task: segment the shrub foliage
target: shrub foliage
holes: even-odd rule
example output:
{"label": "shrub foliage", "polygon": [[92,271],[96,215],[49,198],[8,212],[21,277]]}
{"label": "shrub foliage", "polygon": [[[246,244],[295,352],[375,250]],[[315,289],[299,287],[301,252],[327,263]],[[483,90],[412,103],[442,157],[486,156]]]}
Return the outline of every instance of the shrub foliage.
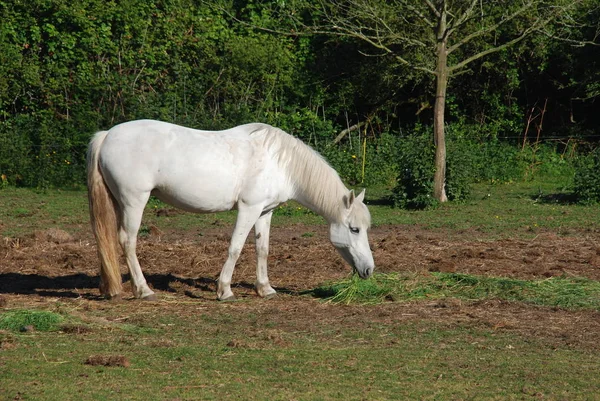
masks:
{"label": "shrub foliage", "polygon": [[587,155],[583,155],[577,158],[575,165],[575,172],[573,184],[573,191],[578,200],[583,203],[596,203],[600,202],[600,148],[597,148]]}
{"label": "shrub foliage", "polygon": [[[430,195],[433,175],[433,143],[430,126],[414,124],[419,121],[430,122],[431,80],[386,57],[363,57],[372,50],[363,43],[318,36],[276,35],[270,30],[292,32],[297,28],[292,22],[276,16],[264,2],[215,0],[203,3],[191,0],[148,1],[60,0],[33,0],[25,1],[0,1],[0,185],[45,186],[83,185],[86,144],[94,132],[132,119],[153,118],[204,129],[220,129],[257,120],[275,125],[319,149],[349,185],[372,185],[395,186],[394,199],[399,206],[418,208],[436,204]],[[522,48],[514,47],[514,61],[507,64],[504,53],[489,58],[478,68],[478,73],[459,76],[448,99],[447,193],[450,199],[461,200],[468,196],[470,181],[507,182],[551,169],[565,171],[564,161],[550,147],[516,146],[497,140],[503,135],[521,135],[527,99],[518,93],[522,80],[540,81],[534,70],[522,75],[519,54],[532,51],[525,42]],[[361,121],[369,121],[334,145],[333,140],[340,131]],[[552,57],[580,57],[590,65],[587,54],[565,54],[561,48]],[[582,185],[589,177],[576,185],[583,199],[594,198],[593,194],[585,194]],[[252,29],[252,25],[266,26],[267,30]],[[240,25],[232,15],[249,23]],[[427,110],[416,118],[416,110]],[[598,127],[591,118],[587,125]]]}

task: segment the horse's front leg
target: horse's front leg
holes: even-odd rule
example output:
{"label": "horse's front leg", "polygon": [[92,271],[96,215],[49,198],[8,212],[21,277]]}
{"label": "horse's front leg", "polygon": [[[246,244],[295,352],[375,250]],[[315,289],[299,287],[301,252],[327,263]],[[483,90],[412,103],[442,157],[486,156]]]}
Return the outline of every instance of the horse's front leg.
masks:
{"label": "horse's front leg", "polygon": [[255,290],[259,296],[267,298],[274,296],[276,292],[269,283],[267,268],[267,261],[269,250],[269,240],[272,212],[269,212],[258,219],[255,224],[255,242],[257,258],[257,268],[256,273],[257,279],[255,285]]}
{"label": "horse's front leg", "polygon": [[222,301],[236,300],[231,288],[231,282],[234,269],[250,230],[260,216],[262,210],[262,206],[248,206],[240,202],[238,205],[238,216],[232,236],[228,253],[228,257],[223,267],[218,281],[217,292],[217,298]]}

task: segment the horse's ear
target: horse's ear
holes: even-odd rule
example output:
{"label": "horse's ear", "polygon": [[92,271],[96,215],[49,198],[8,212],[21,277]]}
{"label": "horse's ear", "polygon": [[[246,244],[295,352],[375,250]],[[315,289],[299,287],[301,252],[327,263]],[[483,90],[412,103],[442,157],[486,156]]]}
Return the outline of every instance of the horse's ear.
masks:
{"label": "horse's ear", "polygon": [[354,190],[350,190],[348,195],[346,196],[344,196],[344,201],[346,208],[350,209],[352,206],[355,200],[355,195]]}
{"label": "horse's ear", "polygon": [[360,194],[356,197],[356,201],[363,202],[364,202],[365,193],[365,189],[363,189]]}

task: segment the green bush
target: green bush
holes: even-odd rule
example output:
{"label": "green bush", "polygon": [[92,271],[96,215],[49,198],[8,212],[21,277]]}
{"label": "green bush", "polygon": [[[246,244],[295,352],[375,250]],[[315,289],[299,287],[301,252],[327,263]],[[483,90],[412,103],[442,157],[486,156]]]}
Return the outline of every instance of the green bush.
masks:
{"label": "green bush", "polygon": [[498,184],[507,183],[524,178],[527,165],[522,153],[516,146],[495,140],[480,144],[475,156],[473,169],[474,173],[474,181],[481,182],[487,182],[493,184]]}
{"label": "green bush", "polygon": [[[448,125],[446,129],[448,159],[453,159],[448,167],[461,175],[460,180],[466,180],[471,182],[506,183],[523,178],[527,167],[526,158],[515,144],[499,141],[495,132],[490,132],[490,127],[470,124],[460,121]],[[450,179],[447,185],[452,186]]]}
{"label": "green bush", "polygon": [[19,115],[11,120],[0,122],[0,175],[4,176],[7,185],[42,187],[56,186],[61,187],[78,186],[84,184],[85,164],[85,151],[88,139],[94,131],[94,122],[74,120],[70,121],[55,120],[50,113],[41,112]]}
{"label": "green bush", "polygon": [[360,149],[355,147],[351,148],[348,146],[327,146],[318,150],[328,162],[338,173],[344,182],[350,185],[357,185],[361,183]]}
{"label": "green bush", "polygon": [[392,187],[395,183],[396,177],[398,173],[398,147],[400,143],[399,137],[390,134],[384,133],[377,140],[371,141],[367,141],[366,158],[365,164],[366,166],[364,183],[368,186],[371,185],[383,185],[387,187]]}
{"label": "green bush", "polygon": [[433,180],[435,169],[434,158],[435,160],[435,148],[430,135],[417,134],[411,137],[403,138],[399,146],[398,161],[400,171],[397,180],[397,184],[393,191],[393,200],[395,205],[402,208],[411,209],[421,209],[433,206],[438,202],[432,197],[433,191]]}
{"label": "green bush", "polygon": [[473,159],[477,156],[476,147],[472,142],[462,139],[452,139],[448,142],[447,149],[446,186],[446,193],[449,200],[456,201],[463,201],[467,199],[470,193],[470,187],[473,182],[477,172],[474,168],[475,164]]}
{"label": "green bush", "polygon": [[595,150],[586,155],[577,158],[575,164],[575,172],[573,182],[573,192],[579,202],[586,203],[596,203],[600,202],[600,148],[596,148]]}
{"label": "green bush", "polygon": [[[469,197],[471,183],[486,182],[492,184],[503,184],[525,179],[531,179],[536,176],[565,177],[571,175],[573,170],[572,163],[557,151],[555,146],[540,144],[519,146],[494,139],[487,141],[480,139],[476,141],[468,138],[482,138],[481,134],[474,132],[478,127],[459,123],[447,126],[446,139],[447,146],[446,175],[446,193],[450,201],[462,201]],[[396,206],[409,209],[420,209],[433,206],[438,202],[432,198],[433,188],[433,179],[435,171],[435,150],[430,127],[416,126],[414,135],[399,140],[397,162],[399,169],[396,186],[393,191],[393,199]],[[596,188],[600,194],[599,177],[595,181],[590,177],[580,180],[583,184],[588,181],[597,187],[586,189],[585,199],[594,198],[593,192]],[[587,177],[600,169],[597,163],[589,158],[582,162],[581,166],[593,166],[583,174]]]}
{"label": "green bush", "polygon": [[[398,148],[401,142],[398,137],[383,132],[378,138],[368,137],[366,141],[356,135],[337,145],[331,146],[318,146],[317,149],[337,171],[342,179],[350,185],[379,186],[393,186],[398,169]],[[363,173],[363,157],[364,159],[364,176]],[[326,145],[327,142],[320,142]]]}
{"label": "green bush", "polygon": [[[0,179],[1,185],[18,185],[38,187],[84,185],[85,146],[93,133],[127,120],[153,118],[205,129],[221,129],[252,121],[269,121],[264,116],[304,102],[296,101],[312,94],[310,87],[304,91],[299,83],[306,81],[297,58],[300,53],[298,41],[250,29],[230,22],[221,8],[188,0],[177,0],[166,2],[108,2],[100,0],[85,0],[76,6],[60,1],[31,0],[27,2],[0,2],[2,21],[0,25]],[[235,14],[244,4],[231,4],[228,13]]]}
{"label": "green bush", "polygon": [[542,177],[572,177],[574,173],[574,166],[572,158],[565,152],[561,153],[555,145],[549,144],[535,144],[530,146],[526,146],[523,152],[523,161],[528,164],[525,178]]}
{"label": "green bush", "polygon": [[[396,206],[409,209],[421,209],[437,205],[437,200],[432,197],[433,191],[433,182],[435,170],[435,149],[431,133],[422,131],[422,127],[417,126],[415,135],[404,138],[400,141],[398,156],[399,174],[397,178],[397,184],[393,191],[393,201]],[[446,163],[446,193],[449,200],[454,201],[461,201],[467,199],[470,193],[470,185],[477,180],[478,169],[477,168],[480,157],[480,146],[449,130],[447,134]]]}

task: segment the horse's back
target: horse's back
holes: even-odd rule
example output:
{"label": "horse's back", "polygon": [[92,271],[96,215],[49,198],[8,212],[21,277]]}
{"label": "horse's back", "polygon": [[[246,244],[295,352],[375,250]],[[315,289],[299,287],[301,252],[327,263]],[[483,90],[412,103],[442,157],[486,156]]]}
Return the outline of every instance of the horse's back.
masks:
{"label": "horse's back", "polygon": [[150,151],[156,154],[171,147],[179,147],[190,146],[199,147],[203,146],[212,149],[217,149],[221,147],[231,147],[232,142],[242,146],[249,144],[254,138],[253,133],[265,131],[274,128],[266,124],[251,123],[220,131],[213,131],[199,130],[161,121],[151,120],[136,120],[117,125],[109,129],[105,147],[112,143],[117,147],[128,151],[131,147],[140,150]]}

